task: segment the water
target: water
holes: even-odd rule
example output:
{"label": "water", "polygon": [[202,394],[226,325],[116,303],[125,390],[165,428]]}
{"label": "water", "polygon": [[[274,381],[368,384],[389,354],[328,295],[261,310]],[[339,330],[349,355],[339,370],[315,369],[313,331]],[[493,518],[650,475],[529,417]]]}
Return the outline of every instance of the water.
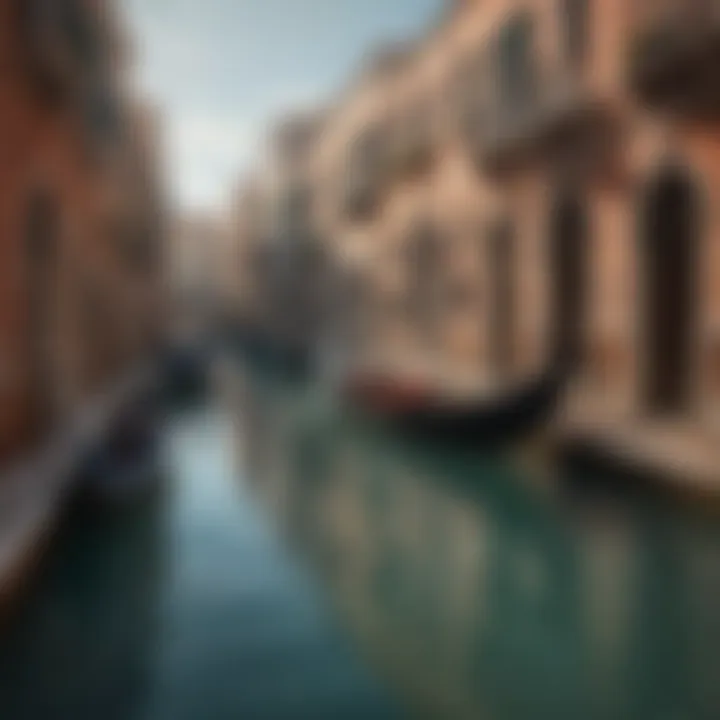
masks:
{"label": "water", "polygon": [[347,420],[323,409],[311,398],[265,391],[242,403],[257,493],[289,542],[307,558],[367,658],[412,711],[439,718],[491,718],[514,720],[545,718],[720,718],[720,523],[638,493],[604,490],[580,476],[563,483],[539,461],[542,451],[494,458],[411,444],[365,422]]}
{"label": "water", "polygon": [[123,516],[77,516],[72,519],[37,591],[0,648],[0,716],[3,720],[92,719],[235,720],[239,718],[395,718],[390,700],[361,662],[316,585],[281,544],[246,491],[235,450],[235,422],[222,408],[207,408],[175,421],[167,432],[168,475],[172,481],[166,496]]}
{"label": "water", "polygon": [[376,718],[406,716],[449,718],[720,718],[720,526],[642,497],[571,495],[544,474],[518,470],[514,461],[414,446],[364,422],[341,416],[314,393],[254,382],[239,392],[226,386],[222,399],[173,422],[167,430],[168,488],[166,495],[122,516],[79,516],[70,523],[33,598],[0,647],[0,718],[169,718]]}

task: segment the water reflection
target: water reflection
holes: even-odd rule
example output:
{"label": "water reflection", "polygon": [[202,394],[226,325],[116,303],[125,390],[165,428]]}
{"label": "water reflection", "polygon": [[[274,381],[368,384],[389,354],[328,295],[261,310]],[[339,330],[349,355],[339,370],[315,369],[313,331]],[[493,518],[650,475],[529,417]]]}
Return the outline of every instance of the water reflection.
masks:
{"label": "water reflection", "polygon": [[255,449],[249,474],[279,526],[324,581],[362,648],[414,706],[439,717],[546,718],[720,718],[718,646],[720,642],[720,526],[658,505],[616,498],[587,501],[537,489],[504,460],[447,456],[405,444],[330,411],[319,412],[308,394],[266,390],[247,395],[242,405],[243,426]]}

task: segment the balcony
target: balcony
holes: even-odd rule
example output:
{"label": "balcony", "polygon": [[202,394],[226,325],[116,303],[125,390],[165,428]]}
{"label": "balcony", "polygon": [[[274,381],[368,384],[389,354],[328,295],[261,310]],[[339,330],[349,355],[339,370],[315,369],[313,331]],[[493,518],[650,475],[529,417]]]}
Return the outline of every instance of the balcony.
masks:
{"label": "balcony", "polygon": [[717,83],[716,70],[720,61],[720,0],[634,0],[631,27],[629,70],[628,74],[631,86],[640,99],[649,106],[700,115],[720,115],[720,88]]}
{"label": "balcony", "polygon": [[76,88],[92,73],[96,71],[103,55],[103,37],[94,12],[85,0],[28,0],[23,5],[24,34],[32,72],[47,88],[57,92],[62,92]]}
{"label": "balcony", "polygon": [[564,156],[576,159],[594,159],[605,152],[611,124],[607,106],[588,89],[582,81],[571,76],[545,83],[536,100],[510,111],[501,107],[488,108],[479,127],[465,133],[474,147],[474,154],[481,169],[492,174],[502,174],[526,163],[549,158],[556,160]]}

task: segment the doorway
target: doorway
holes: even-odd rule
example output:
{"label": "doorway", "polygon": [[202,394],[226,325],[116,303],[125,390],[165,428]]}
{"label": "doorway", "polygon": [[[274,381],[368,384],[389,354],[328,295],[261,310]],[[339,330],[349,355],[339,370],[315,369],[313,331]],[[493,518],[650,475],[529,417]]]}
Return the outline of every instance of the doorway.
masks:
{"label": "doorway", "polygon": [[669,168],[661,172],[650,188],[642,214],[643,228],[640,266],[644,274],[645,392],[645,405],[648,412],[658,415],[681,415],[690,405],[695,306],[697,234],[697,201],[694,188],[685,173],[676,168]]}
{"label": "doorway", "polygon": [[552,348],[554,364],[567,373],[576,369],[582,361],[587,303],[588,267],[587,263],[588,225],[585,209],[579,199],[573,194],[564,193],[556,200],[551,220],[551,259],[552,299],[551,304]]}

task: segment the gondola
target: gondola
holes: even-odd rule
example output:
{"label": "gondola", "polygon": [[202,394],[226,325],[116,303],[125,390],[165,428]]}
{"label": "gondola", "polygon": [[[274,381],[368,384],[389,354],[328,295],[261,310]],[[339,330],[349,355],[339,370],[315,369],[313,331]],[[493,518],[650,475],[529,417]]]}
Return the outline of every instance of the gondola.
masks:
{"label": "gondola", "polygon": [[161,404],[153,389],[131,400],[122,407],[107,433],[89,449],[82,461],[78,473],[78,500],[82,504],[97,508],[122,508],[146,497],[160,487],[161,477],[160,446]]}
{"label": "gondola", "polygon": [[428,382],[358,374],[348,381],[344,395],[351,403],[388,422],[405,433],[437,441],[452,442],[494,443],[521,437],[530,433],[550,419],[557,406],[563,379],[563,372],[552,370],[518,385],[504,393],[491,396],[470,396],[463,398],[451,398]]}

